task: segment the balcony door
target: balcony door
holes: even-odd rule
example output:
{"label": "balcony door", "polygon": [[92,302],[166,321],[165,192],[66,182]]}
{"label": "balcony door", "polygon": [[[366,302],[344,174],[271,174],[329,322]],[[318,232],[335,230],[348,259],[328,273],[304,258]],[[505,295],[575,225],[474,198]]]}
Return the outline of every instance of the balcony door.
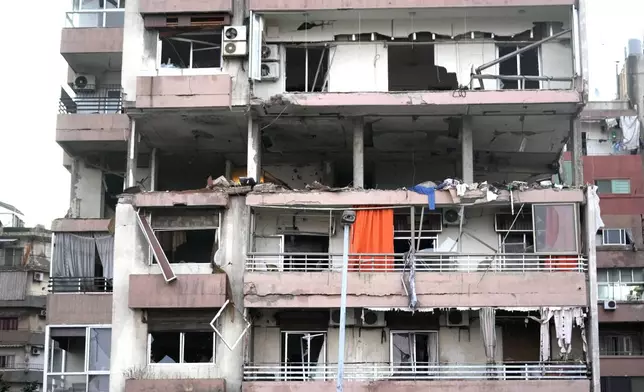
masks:
{"label": "balcony door", "polygon": [[282,338],[283,348],[282,359],[284,367],[284,380],[291,381],[302,381],[314,379],[325,379],[326,352],[326,341],[327,333],[323,331],[314,331],[310,332],[302,331],[282,331]]}

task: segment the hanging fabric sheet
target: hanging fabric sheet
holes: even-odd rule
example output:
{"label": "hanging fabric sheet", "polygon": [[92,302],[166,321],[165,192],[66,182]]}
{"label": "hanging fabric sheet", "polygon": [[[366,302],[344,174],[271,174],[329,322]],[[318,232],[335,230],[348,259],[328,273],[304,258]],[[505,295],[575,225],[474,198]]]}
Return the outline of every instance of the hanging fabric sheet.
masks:
{"label": "hanging fabric sheet", "polygon": [[[393,239],[394,219],[393,209],[385,209],[381,210],[360,210],[356,211],[356,219],[351,229],[350,253],[354,255],[349,258],[349,271],[392,271],[394,263],[392,255],[394,251]],[[368,254],[364,256],[354,254]]]}

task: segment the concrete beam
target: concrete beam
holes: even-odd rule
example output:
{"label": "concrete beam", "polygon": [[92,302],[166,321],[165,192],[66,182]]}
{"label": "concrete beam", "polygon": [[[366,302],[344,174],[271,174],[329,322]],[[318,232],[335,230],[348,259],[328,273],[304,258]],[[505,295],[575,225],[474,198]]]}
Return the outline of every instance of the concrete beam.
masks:
{"label": "concrete beam", "polygon": [[249,115],[248,120],[247,134],[248,132],[247,155],[247,177],[253,178],[257,182],[259,182],[261,178],[261,148],[262,144],[261,139],[261,132],[259,127],[259,123],[250,116]]}
{"label": "concrete beam", "polygon": [[595,214],[597,213],[595,205],[598,204],[597,196],[593,190],[589,188],[586,192],[587,203],[585,209],[585,242],[587,251],[588,269],[588,281],[586,293],[588,297],[589,311],[587,331],[588,346],[591,369],[591,392],[600,392],[600,368],[599,335],[598,296],[597,277],[596,238],[597,227],[596,226]]}
{"label": "concrete beam", "polygon": [[364,119],[361,117],[353,119],[353,188],[364,188]]}
{"label": "concrete beam", "polygon": [[474,168],[473,141],[472,116],[465,116],[462,118],[461,131],[461,141],[462,163],[461,167],[462,169],[462,180],[467,184],[472,184],[474,181]]}
{"label": "concrete beam", "polygon": [[572,181],[574,186],[580,186],[584,184],[583,173],[583,155],[582,142],[581,119],[577,117],[572,117],[570,123],[571,141],[573,178]]}
{"label": "concrete beam", "polygon": [[52,222],[51,231],[54,232],[109,232],[110,219],[72,219],[60,218],[62,219],[57,219]]}
{"label": "concrete beam", "polygon": [[193,207],[200,206],[225,207],[228,202],[228,196],[226,193],[206,190],[198,190],[200,191],[184,192],[180,191],[172,192],[145,192],[134,195],[133,205],[137,207],[160,207],[189,206]]}

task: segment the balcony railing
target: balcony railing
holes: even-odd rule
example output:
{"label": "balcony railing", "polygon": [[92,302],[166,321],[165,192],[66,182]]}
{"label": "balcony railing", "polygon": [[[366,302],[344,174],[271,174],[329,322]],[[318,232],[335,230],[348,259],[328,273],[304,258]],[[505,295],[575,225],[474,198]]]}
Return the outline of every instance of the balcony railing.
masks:
{"label": "balcony railing", "polygon": [[8,362],[10,363],[0,364],[0,371],[44,371],[44,365],[36,363],[16,363]]}
{"label": "balcony railing", "polygon": [[122,106],[123,96],[121,86],[117,85],[102,85],[100,86],[88,85],[77,91],[77,96],[73,99],[65,95],[59,99],[59,113],[64,114],[107,114],[122,113]]}
{"label": "balcony railing", "polygon": [[603,356],[627,357],[635,356],[636,357],[644,356],[644,350],[638,350],[622,351],[608,350],[600,349],[600,355]]}
{"label": "balcony railing", "polygon": [[[453,253],[447,254],[418,252],[415,258],[415,267],[418,272],[529,272],[533,271],[546,272],[573,271],[583,272],[587,270],[587,260],[581,256],[571,255],[504,254],[459,254]],[[340,271],[342,263],[342,254],[320,253],[278,253],[248,252],[245,268],[250,271],[278,271],[291,272]],[[349,254],[349,270],[365,272],[388,272],[404,270],[404,254]]]}
{"label": "balcony railing", "polygon": [[51,277],[49,280],[49,291],[52,293],[71,293],[112,292],[112,279],[100,277]]}
{"label": "balcony railing", "polygon": [[624,302],[640,302],[644,300],[644,282],[633,282],[631,283],[598,283],[598,296],[599,300],[612,300]]}
{"label": "balcony railing", "polygon": [[66,17],[65,28],[108,28],[112,27],[116,28],[124,26],[124,8],[118,9],[101,9],[79,10],[66,13]]}
{"label": "balcony railing", "polygon": [[[344,367],[344,378],[348,381],[405,380],[530,380],[587,379],[589,376],[586,364],[580,363],[536,363],[473,364],[432,364],[424,363],[393,365],[389,363],[346,363]],[[250,364],[244,366],[244,381],[313,381],[331,380],[337,378],[337,364]]]}

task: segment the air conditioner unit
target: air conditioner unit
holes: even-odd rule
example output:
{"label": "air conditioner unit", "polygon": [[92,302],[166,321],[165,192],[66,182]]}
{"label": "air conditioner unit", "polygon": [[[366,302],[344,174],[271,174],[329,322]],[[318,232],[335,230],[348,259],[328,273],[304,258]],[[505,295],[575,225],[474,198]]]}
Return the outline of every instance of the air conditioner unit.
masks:
{"label": "air conditioner unit", "polygon": [[280,60],[279,51],[279,45],[273,44],[262,45],[261,56],[262,61],[278,61]]}
{"label": "air conditioner unit", "polygon": [[46,318],[47,314],[47,311],[43,309],[39,311],[39,317],[44,318]]}
{"label": "air conditioner unit", "polygon": [[234,42],[247,41],[247,30],[246,26],[228,26],[224,27],[223,34],[223,42],[225,43],[230,42]]}
{"label": "air conditioner unit", "polygon": [[277,62],[270,62],[266,63],[261,63],[261,81],[275,81],[279,79],[280,75],[280,64]]}
{"label": "air conditioner unit", "polygon": [[237,42],[224,42],[223,55],[225,57],[237,57],[246,56],[248,52],[247,43],[245,42],[239,41]]}
{"label": "air conditioner unit", "polygon": [[[446,226],[460,225],[460,219],[459,210],[455,209],[444,209],[442,214],[443,218],[443,224]],[[465,220],[463,220],[463,224],[465,224]]]}
{"label": "air conditioner unit", "polygon": [[362,327],[386,327],[385,312],[379,312],[363,309],[361,314],[359,315]]}
{"label": "air conditioner unit", "polygon": [[616,310],[617,308],[617,304],[615,300],[605,300],[603,303],[604,310]]}
{"label": "air conditioner unit", "polygon": [[33,277],[33,281],[36,282],[43,282],[45,278],[44,273],[40,272],[34,272]]}
{"label": "air conditioner unit", "polygon": [[73,85],[73,89],[76,91],[94,91],[96,88],[96,77],[93,75],[84,74],[80,74],[76,76]]}
{"label": "air conditioner unit", "polygon": [[469,311],[463,311],[455,309],[450,309],[446,315],[446,325],[449,327],[469,327],[470,324],[469,319]]}
{"label": "air conditioner unit", "polygon": [[40,355],[42,353],[42,349],[39,347],[31,347],[31,355]]}
{"label": "air conditioner unit", "polygon": [[[355,309],[351,308],[346,308],[346,326],[353,326],[357,324],[357,321]],[[340,326],[340,309],[331,309],[330,312],[330,317],[329,326]]]}

